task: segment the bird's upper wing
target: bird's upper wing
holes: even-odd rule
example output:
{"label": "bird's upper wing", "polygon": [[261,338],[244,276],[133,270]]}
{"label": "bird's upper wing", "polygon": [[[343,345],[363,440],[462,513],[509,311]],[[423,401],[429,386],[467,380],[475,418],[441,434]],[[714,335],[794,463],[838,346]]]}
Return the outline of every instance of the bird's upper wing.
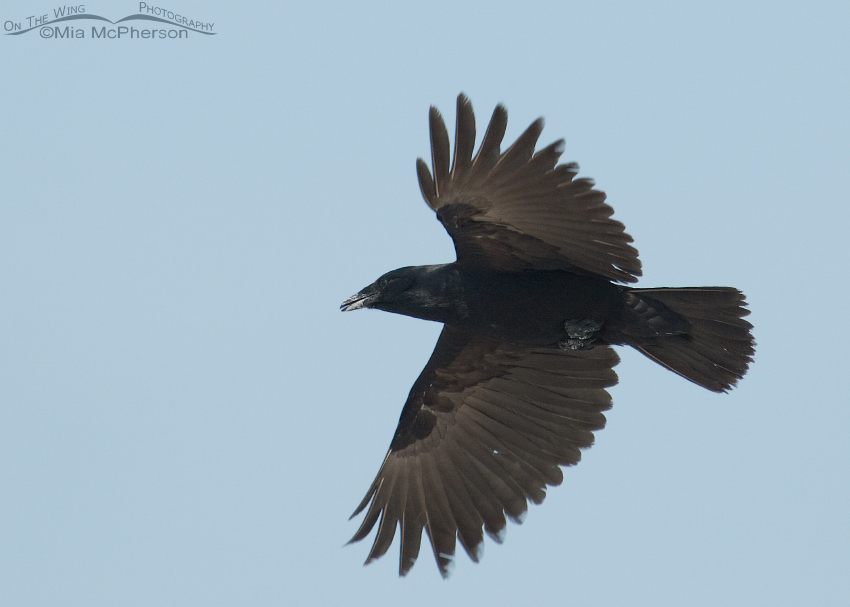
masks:
{"label": "bird's upper wing", "polygon": [[472,105],[463,94],[458,99],[454,157],[451,163],[448,133],[440,113],[432,106],[430,114],[433,177],[422,159],[417,160],[417,171],[423,196],[454,240],[458,262],[486,265],[498,270],[517,271],[526,269],[565,270],[596,274],[620,282],[635,282],[642,273],[637,250],[628,244],[633,240],[624,230],[623,224],[610,218],[614,210],[605,203],[605,193],[592,189],[594,183],[588,179],[574,179],[578,169],[577,164],[556,165],[563,150],[563,139],[535,152],[535,146],[543,127],[542,118],[535,121],[504,154],[499,151],[507,123],[507,112],[502,105],[497,106],[477,154],[473,159],[476,129]]}
{"label": "bird's upper wing", "polygon": [[380,524],[366,563],[385,555],[399,526],[401,531],[400,575],[406,574],[418,556],[423,528],[427,532],[442,575],[447,576],[458,538],[470,557],[477,563],[483,540],[482,528],[500,543],[508,517],[520,523],[527,510],[527,499],[539,504],[544,498],[546,485],[559,485],[563,478],[559,466],[578,463],[581,449],[593,444],[593,431],[603,428],[611,399],[605,388],[615,384],[618,356],[609,346],[597,346],[588,351],[569,352],[501,343],[446,326],[426,367],[412,387],[388,453],[373,484],[352,517],[368,507],[364,521],[351,542],[366,538],[380,517]]}

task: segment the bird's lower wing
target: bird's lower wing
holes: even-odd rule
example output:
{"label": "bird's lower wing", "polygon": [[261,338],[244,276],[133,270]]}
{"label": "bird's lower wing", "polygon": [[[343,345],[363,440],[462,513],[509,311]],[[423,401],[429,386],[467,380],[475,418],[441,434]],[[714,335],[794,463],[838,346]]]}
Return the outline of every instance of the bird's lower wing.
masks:
{"label": "bird's lower wing", "polygon": [[399,527],[401,536],[400,575],[407,574],[418,556],[422,532],[426,530],[442,576],[448,575],[458,539],[472,560],[478,562],[483,543],[483,530],[499,543],[505,535],[506,517],[520,523],[527,511],[527,501],[541,503],[548,485],[559,485],[563,478],[559,466],[578,463],[581,449],[589,447],[594,439],[592,432],[605,426],[604,411],[611,407],[611,399],[605,388],[616,384],[617,354],[608,346],[599,346],[587,351],[566,352],[555,349],[530,348],[500,343],[446,326],[427,365],[413,386],[388,453],[373,484],[353,516],[368,508],[363,522],[351,542],[366,538],[380,518],[377,533],[366,563],[385,555]]}

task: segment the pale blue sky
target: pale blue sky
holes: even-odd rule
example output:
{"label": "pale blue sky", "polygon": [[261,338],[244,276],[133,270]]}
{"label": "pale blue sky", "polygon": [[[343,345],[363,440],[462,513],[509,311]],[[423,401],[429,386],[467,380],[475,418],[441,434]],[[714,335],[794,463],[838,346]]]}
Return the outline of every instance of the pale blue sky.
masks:
{"label": "pale blue sky", "polygon": [[[214,25],[217,35],[175,40],[92,40],[88,21],[85,40],[43,39],[37,31],[0,39],[0,604],[11,606],[560,604],[565,605],[850,605],[850,405],[846,388],[850,134],[850,6],[845,2],[695,2],[367,3],[178,2],[156,5]],[[604,190],[642,255],[645,286],[731,285],[747,293],[758,343],[755,364],[737,390],[720,397],[677,377],[633,352],[624,349],[608,425],[559,487],[497,546],[489,541],[479,566],[459,552],[453,578],[443,583],[426,546],[408,579],[396,578],[398,547],[364,570],[367,543],[341,548],[360,523],[346,521],[377,473],[408,391],[431,352],[440,326],[375,311],[341,314],[338,303],[391,268],[453,260],[451,241],[420,197],[413,162],[429,153],[427,111],[435,103],[453,126],[455,96],[468,93],[481,124],[499,101],[509,108],[508,141],[541,114],[548,120],[540,143],[566,138],[566,153]],[[51,12],[56,4],[13,0],[0,7],[1,22]],[[138,2],[86,2],[85,11],[116,20],[138,11]]]}

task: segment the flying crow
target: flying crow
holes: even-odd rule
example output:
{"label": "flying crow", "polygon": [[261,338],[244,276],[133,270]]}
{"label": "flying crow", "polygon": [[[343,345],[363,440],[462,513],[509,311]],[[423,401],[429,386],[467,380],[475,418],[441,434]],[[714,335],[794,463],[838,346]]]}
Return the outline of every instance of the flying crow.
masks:
{"label": "flying crow", "polygon": [[618,382],[613,368],[620,360],[611,345],[629,345],[670,370],[711,391],[727,392],[746,372],[755,350],[744,295],[732,287],[635,289],[622,284],[636,282],[642,271],[632,239],[589,179],[576,179],[577,164],[557,164],[563,149],[563,139],[535,152],[544,121],[537,119],[504,153],[500,150],[508,119],[505,107],[497,105],[477,154],[473,157],[476,134],[474,114],[468,98],[459,95],[453,155],[444,121],[435,107],[429,111],[433,175],[421,159],[416,162],[421,193],[455,243],[457,262],[392,270],[342,304],[342,311],[373,308],[445,324],[432,356],[411,389],[388,452],[378,474],[353,516],[367,509],[363,522],[351,541],[363,540],[379,522],[367,563],[384,555],[400,530],[400,575],[406,575],[418,556],[423,529],[427,532],[441,575],[448,576],[458,540],[474,562],[480,558],[484,532],[501,544],[508,518],[521,523],[530,502],[542,503],[547,486],[562,483],[561,466],[576,464],[603,425],[612,400],[605,389]]}

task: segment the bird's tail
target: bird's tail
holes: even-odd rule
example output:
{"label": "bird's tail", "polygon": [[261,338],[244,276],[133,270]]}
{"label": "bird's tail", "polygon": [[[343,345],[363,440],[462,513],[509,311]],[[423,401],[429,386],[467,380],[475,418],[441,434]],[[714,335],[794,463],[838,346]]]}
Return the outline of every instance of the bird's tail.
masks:
{"label": "bird's tail", "polygon": [[743,318],[749,314],[744,294],[733,288],[721,287],[630,289],[626,292],[626,329],[623,333],[626,343],[663,366],[697,384],[715,392],[725,392],[732,388],[745,374],[752,359],[755,343],[751,333],[752,325]]}

